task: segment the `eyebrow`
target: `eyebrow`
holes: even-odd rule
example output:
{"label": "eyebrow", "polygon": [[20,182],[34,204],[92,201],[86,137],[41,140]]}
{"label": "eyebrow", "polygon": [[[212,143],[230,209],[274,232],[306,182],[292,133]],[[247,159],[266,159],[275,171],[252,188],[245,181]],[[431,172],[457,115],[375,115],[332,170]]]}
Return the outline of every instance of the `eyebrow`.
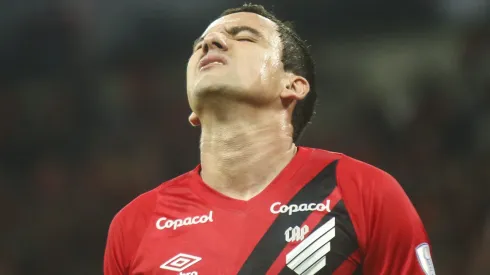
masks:
{"label": "eyebrow", "polygon": [[[243,25],[239,26],[235,26],[228,29],[225,29],[226,32],[233,36],[235,36],[241,32],[246,31],[250,32],[252,34],[258,38],[262,38],[264,37],[262,33],[256,29],[252,27]],[[197,44],[204,40],[204,36],[201,36],[201,37],[195,40],[193,44],[193,49],[195,48]]]}

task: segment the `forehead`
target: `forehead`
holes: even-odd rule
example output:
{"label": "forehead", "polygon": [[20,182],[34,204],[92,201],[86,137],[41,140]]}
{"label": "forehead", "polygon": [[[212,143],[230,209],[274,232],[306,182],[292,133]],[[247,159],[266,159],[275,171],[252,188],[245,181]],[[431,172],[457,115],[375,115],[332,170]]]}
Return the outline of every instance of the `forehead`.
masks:
{"label": "forehead", "polygon": [[227,28],[235,26],[248,26],[258,30],[266,37],[272,37],[277,35],[277,26],[274,22],[269,19],[257,14],[248,12],[238,12],[221,17],[212,22],[204,32],[201,37],[204,36],[210,32],[217,31],[222,31]]}

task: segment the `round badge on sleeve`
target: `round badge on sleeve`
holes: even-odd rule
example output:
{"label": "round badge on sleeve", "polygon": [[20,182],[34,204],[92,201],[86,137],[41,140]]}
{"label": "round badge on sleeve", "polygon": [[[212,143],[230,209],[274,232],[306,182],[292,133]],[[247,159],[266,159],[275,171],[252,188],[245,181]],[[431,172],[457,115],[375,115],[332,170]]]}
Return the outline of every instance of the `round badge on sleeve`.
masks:
{"label": "round badge on sleeve", "polygon": [[422,269],[426,275],[436,275],[434,266],[431,257],[430,248],[428,244],[426,243],[421,243],[415,249],[418,261]]}

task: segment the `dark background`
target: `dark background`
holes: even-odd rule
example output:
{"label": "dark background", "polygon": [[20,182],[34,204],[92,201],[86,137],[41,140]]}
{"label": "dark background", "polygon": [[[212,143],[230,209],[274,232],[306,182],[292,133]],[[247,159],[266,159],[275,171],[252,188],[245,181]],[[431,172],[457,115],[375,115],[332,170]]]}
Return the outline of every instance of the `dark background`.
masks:
{"label": "dark background", "polygon": [[[191,127],[186,120],[189,114],[185,89],[185,69],[193,41],[223,9],[240,5],[243,1],[153,0],[19,0],[0,2],[0,275],[45,274],[101,274],[103,253],[108,226],[115,213],[137,195],[195,167],[199,161],[198,139],[200,129]],[[310,42],[318,67],[319,106],[313,123],[308,129],[300,144],[345,153],[378,166],[395,176],[403,186],[422,217],[431,239],[437,274],[490,275],[490,4],[485,0],[448,0],[364,1],[360,0],[276,1],[259,1],[274,10],[280,18],[295,21],[299,33]]]}

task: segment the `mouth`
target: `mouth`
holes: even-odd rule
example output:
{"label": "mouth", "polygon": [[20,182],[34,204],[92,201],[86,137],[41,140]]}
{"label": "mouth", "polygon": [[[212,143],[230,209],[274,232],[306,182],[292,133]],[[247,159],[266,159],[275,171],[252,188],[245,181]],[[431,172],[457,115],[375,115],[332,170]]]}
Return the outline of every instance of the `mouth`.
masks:
{"label": "mouth", "polygon": [[226,60],[223,56],[214,54],[208,54],[200,60],[198,68],[199,68],[199,71],[202,71],[210,68],[216,66],[226,65]]}

